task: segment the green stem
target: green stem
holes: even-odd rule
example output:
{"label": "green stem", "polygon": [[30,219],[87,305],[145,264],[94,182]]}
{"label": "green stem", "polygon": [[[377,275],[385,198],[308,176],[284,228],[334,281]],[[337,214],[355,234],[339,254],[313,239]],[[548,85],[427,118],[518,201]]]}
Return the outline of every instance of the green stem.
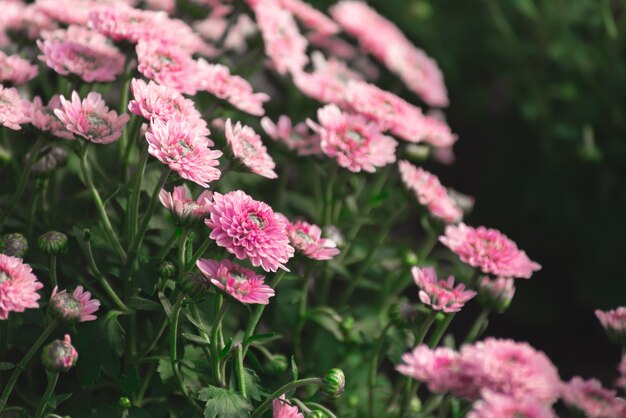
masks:
{"label": "green stem", "polygon": [[473,324],[465,338],[464,343],[467,344],[472,343],[480,334],[483,328],[483,327],[487,320],[490,313],[490,311],[488,308],[484,308],[480,313]]}
{"label": "green stem", "polygon": [[214,374],[214,378],[217,383],[222,383],[222,378],[220,368],[219,353],[221,346],[218,341],[219,332],[223,318],[226,312],[228,305],[228,299],[224,299],[222,295],[218,293],[216,300],[216,311],[217,311],[211,331],[210,338],[212,353],[212,362]]}
{"label": "green stem", "polygon": [[318,378],[310,378],[293,381],[285,385],[278,389],[273,393],[252,413],[251,418],[256,418],[261,416],[270,406],[274,399],[278,398],[284,394],[290,391],[303,386],[312,385],[319,385],[323,382],[321,378],[317,377]]}
{"label": "green stem", "polygon": [[187,240],[189,236],[190,230],[186,228],[183,231],[181,238],[179,242],[178,261],[178,265],[179,273],[183,273],[185,271],[186,263],[186,250]]}
{"label": "green stem", "polygon": [[116,232],[114,231],[105,209],[103,202],[98,192],[93,183],[88,167],[88,151],[89,143],[85,143],[82,149],[80,157],[80,162],[81,172],[87,187],[92,196],[106,233],[108,238],[117,254],[122,261],[125,262],[127,258],[126,254],[119,241]]}
{"label": "green stem", "polygon": [[391,320],[383,329],[377,341],[370,363],[368,383],[368,396],[370,417],[374,417],[375,404],[374,399],[374,389],[377,371],[379,366],[379,358],[386,335],[388,331],[392,325]]}
{"label": "green stem", "polygon": [[247,394],[246,390],[244,370],[243,359],[243,350],[242,345],[237,345],[235,353],[236,357],[236,365],[237,375],[239,382],[240,392],[243,397],[247,399]]}
{"label": "green stem", "polygon": [[304,358],[301,341],[302,331],[306,321],[306,314],[308,299],[308,291],[312,276],[313,268],[311,268],[303,280],[302,289],[300,294],[301,296],[298,309],[298,318],[294,333],[293,339],[294,343],[296,358],[298,360],[298,364],[303,365]]}
{"label": "green stem", "polygon": [[[243,340],[243,354],[245,358],[245,356],[249,347],[248,339],[253,335],[257,325],[267,305],[258,305],[255,309],[247,325]],[[275,289],[282,279],[284,275],[285,271],[281,270],[280,272],[276,273],[274,277],[272,282],[271,287]]]}
{"label": "green stem", "polygon": [[145,144],[141,151],[140,158],[131,187],[131,193],[127,210],[126,228],[128,236],[127,237],[128,242],[131,242],[136,235],[138,224],[139,203],[140,201],[141,185],[149,155],[147,143]]}
{"label": "green stem", "polygon": [[184,295],[180,295],[172,308],[172,312],[170,318],[170,364],[174,375],[182,393],[195,408],[201,410],[195,401],[190,395],[187,386],[185,385],[183,376],[178,363],[178,357],[177,346],[178,332],[179,318],[182,305],[185,298]]}
{"label": "green stem", "polygon": [[57,383],[59,375],[59,371],[51,373],[48,377],[48,384],[46,389],[41,399],[40,400],[35,413],[34,418],[39,418],[43,417],[48,401],[52,395]]}
{"label": "green stem", "polygon": [[135,115],[131,116],[130,128],[128,136],[129,140],[126,142],[125,147],[122,158],[122,171],[123,179],[126,179],[128,165],[133,146],[135,144],[134,140],[137,136],[140,130],[142,123],[143,119]]}
{"label": "green stem", "polygon": [[103,288],[107,294],[113,301],[116,306],[124,313],[128,313],[132,312],[124,303],[115,291],[96,265],[95,260],[91,246],[91,242],[87,241],[85,243],[84,250],[87,257],[88,263],[94,275]]}
{"label": "green stem", "polygon": [[51,284],[53,288],[57,286],[57,256],[55,255],[51,255],[50,258],[50,274]]}
{"label": "green stem", "polygon": [[178,238],[182,235],[182,232],[178,227],[171,236],[167,242],[159,252],[156,257],[159,260],[163,260],[167,255],[173,246],[176,242]]}
{"label": "green stem", "polygon": [[39,337],[16,366],[0,398],[0,415],[6,406],[8,398],[9,398],[18,379],[21,374],[25,369],[27,365],[36,352],[38,352],[42,345],[59,324],[58,320],[55,319],[47,326]]}
{"label": "green stem", "polygon": [[449,313],[441,323],[439,323],[432,336],[429,343],[429,347],[432,348],[436,347],[439,343],[445,332],[449,326],[451,322],[455,316],[455,313]]}
{"label": "green stem", "polygon": [[185,270],[187,271],[191,270],[197,261],[199,259],[203,256],[206,251],[211,245],[213,241],[208,235],[207,237],[203,242],[198,249],[187,263],[186,267],[185,265]]}

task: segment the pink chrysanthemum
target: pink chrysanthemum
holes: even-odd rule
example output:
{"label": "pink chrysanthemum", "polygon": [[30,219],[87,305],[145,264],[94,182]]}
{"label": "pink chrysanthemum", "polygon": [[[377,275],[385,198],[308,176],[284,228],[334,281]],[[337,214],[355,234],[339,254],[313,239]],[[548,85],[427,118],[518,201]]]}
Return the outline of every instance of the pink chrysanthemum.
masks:
{"label": "pink chrysanthemum", "polygon": [[37,76],[38,72],[38,68],[26,60],[17,55],[13,55],[7,56],[4,52],[0,51],[0,81],[10,82],[14,85],[19,85],[23,84]]}
{"label": "pink chrysanthemum", "polygon": [[42,351],[42,362],[47,370],[54,372],[67,372],[75,365],[78,359],[78,352],[71,343],[71,336],[66,333],[63,340],[58,339],[47,345]]}
{"label": "pink chrysanthemum", "polygon": [[287,232],[291,243],[295,249],[309,258],[317,260],[329,260],[339,254],[340,250],[336,248],[337,244],[330,239],[320,237],[323,231],[316,225],[301,221],[287,224]]}
{"label": "pink chrysanthemum", "polygon": [[459,256],[462,261],[474,267],[480,267],[483,273],[491,273],[497,276],[523,278],[529,279],[535,271],[541,270],[541,266],[530,259],[523,250],[518,249],[517,245],[505,235],[499,231],[483,227],[473,228],[462,223],[457,226],[447,226],[444,235],[439,238],[440,242]]}
{"label": "pink chrysanthemum", "polygon": [[272,403],[272,407],[273,411],[272,418],[304,418],[304,416],[299,410],[296,406],[291,406],[288,400],[287,401],[284,394],[279,398],[274,399]]}
{"label": "pink chrysanthemum", "polygon": [[267,135],[274,140],[282,142],[290,149],[296,151],[298,155],[316,155],[321,153],[320,140],[318,135],[309,133],[309,129],[305,122],[301,122],[293,126],[290,118],[285,115],[281,115],[276,124],[267,117],[262,118],[260,123]]}
{"label": "pink chrysanthemum", "polygon": [[152,41],[140,40],[137,44],[136,49],[138,60],[138,70],[146,77],[155,81],[160,84],[169,86],[185,94],[194,95],[197,91],[197,66],[190,53],[177,46],[171,44],[167,44],[158,40]]}
{"label": "pink chrysanthemum", "polygon": [[538,401],[531,399],[517,399],[507,396],[487,391],[481,394],[481,399],[475,403],[472,410],[468,413],[467,418],[558,418],[550,408]]}
{"label": "pink chrysanthemum", "polygon": [[6,47],[10,42],[6,35],[6,31],[10,30],[26,37],[31,40],[37,39],[40,35],[42,31],[56,29],[58,25],[48,15],[43,12],[37,4],[26,4],[20,1],[12,1],[10,2],[3,2],[2,16],[0,18],[0,26],[4,29],[0,31],[0,47]]}
{"label": "pink chrysanthemum", "polygon": [[145,136],[149,146],[149,153],[178,173],[182,178],[192,181],[204,187],[208,187],[209,183],[220,178],[221,172],[217,167],[219,163],[218,158],[222,156],[222,152],[218,150],[212,150],[208,147],[212,144],[208,138],[192,128],[189,124],[183,121],[173,120],[165,122],[153,118]]}
{"label": "pink chrysanthemum", "polygon": [[44,285],[38,281],[31,268],[28,264],[24,264],[20,258],[0,254],[0,320],[6,320],[11,312],[22,312],[27,308],[37,308],[40,296],[37,292]]}
{"label": "pink chrysanthemum", "polygon": [[63,124],[68,131],[85,139],[88,141],[99,144],[107,144],[115,141],[121,136],[123,127],[128,121],[130,117],[126,114],[119,115],[114,111],[109,109],[106,105],[100,94],[95,92],[90,92],[85,99],[81,100],[77,92],[75,90],[72,94],[71,101],[62,96],[60,97],[61,109],[55,109],[54,113]]}
{"label": "pink chrysanthemum", "polygon": [[57,109],[61,109],[60,95],[54,95],[50,100],[46,106],[44,106],[40,97],[36,96],[33,100],[31,107],[30,121],[34,126],[43,131],[47,131],[57,137],[67,139],[75,139],[74,135],[66,129],[64,123],[60,121],[58,117],[53,113]]}
{"label": "pink chrysanthemum", "polygon": [[416,167],[402,159],[399,163],[399,169],[402,180],[406,187],[414,192],[420,204],[426,207],[430,213],[448,223],[454,223],[460,221],[463,215],[463,211],[449,195],[446,188],[442,186],[439,180],[436,176],[420,167]]}
{"label": "pink chrysanthemum", "polygon": [[50,32],[44,32],[41,39],[36,42],[42,53],[39,58],[60,75],[76,74],[87,82],[106,82],[113,81],[124,69],[125,57],[117,48],[109,44],[108,40],[102,35],[79,26],[71,26],[66,29],[61,29]]}
{"label": "pink chrysanthemum", "polygon": [[97,318],[94,314],[100,308],[100,301],[96,299],[91,299],[91,293],[83,290],[83,286],[77,286],[73,293],[67,293],[67,290],[58,291],[58,287],[54,287],[48,306],[53,316],[65,321],[72,322],[84,322],[96,320]]}
{"label": "pink chrysanthemum", "polygon": [[[193,24],[194,29],[205,38],[213,42],[217,42],[225,35],[223,43],[221,47],[222,50],[233,50],[241,54],[247,50],[247,39],[258,32],[257,26],[251,18],[245,14],[241,14],[237,17],[235,23],[229,26],[229,22],[228,15],[232,13],[233,7],[229,5],[221,4],[211,9],[208,17],[204,20],[198,21]],[[228,30],[226,34],[223,33]]]}
{"label": "pink chrysanthemum", "polygon": [[278,0],[278,2],[282,7],[290,12],[305,26],[318,34],[329,35],[339,32],[340,28],[335,22],[323,13],[309,4],[301,0]]}
{"label": "pink chrysanthemum", "polygon": [[86,25],[89,19],[90,11],[99,3],[93,0],[36,0],[36,8],[51,18],[62,23],[70,25]]}
{"label": "pink chrysanthemum", "polygon": [[500,313],[505,311],[509,306],[515,293],[514,278],[509,278],[499,277],[493,280],[486,276],[480,280],[478,287],[478,299],[481,304],[486,307]]}
{"label": "pink chrysanthemum", "polygon": [[616,386],[621,388],[626,389],[626,354],[624,354],[620,363],[618,367],[618,370],[620,374],[620,376],[616,381]]}
{"label": "pink chrysanthemum", "polygon": [[15,130],[21,130],[20,124],[23,124],[29,121],[30,106],[29,102],[21,98],[16,88],[6,88],[0,84],[0,125]]}
{"label": "pink chrysanthemum", "polygon": [[338,164],[354,172],[366,171],[373,172],[378,168],[395,161],[395,151],[397,143],[394,139],[381,133],[380,128],[377,124],[360,115],[341,112],[336,105],[327,105],[317,111],[320,126],[309,119],[307,121],[310,127],[320,135],[322,151],[328,156],[336,159]]}
{"label": "pink chrysanthemum", "polygon": [[422,302],[430,307],[434,310],[446,312],[456,312],[460,311],[464,304],[475,296],[477,292],[470,290],[465,290],[465,284],[459,284],[454,287],[454,276],[449,276],[447,280],[442,280],[438,281],[434,268],[428,267],[421,269],[417,267],[413,267],[411,271],[415,282],[419,289],[419,297]]}
{"label": "pink chrysanthemum", "polygon": [[563,385],[561,396],[564,402],[569,405],[574,407],[584,413],[587,418],[623,418],[622,412],[625,410],[626,400],[616,397],[616,391],[605,389],[599,381],[595,379],[585,380],[579,377],[573,377],[567,384]]}
{"label": "pink chrysanthemum", "polygon": [[239,121],[233,126],[230,118],[226,120],[225,129],[225,133],[227,141],[234,156],[237,159],[247,168],[252,172],[261,176],[272,179],[277,178],[277,175],[274,169],[276,165],[264,146],[260,137],[250,126],[242,125]]}
{"label": "pink chrysanthemum", "polygon": [[249,269],[245,268],[226,259],[219,262],[214,260],[205,259],[201,259],[196,262],[197,267],[206,277],[210,279],[211,283],[233,297],[243,303],[250,304],[268,304],[270,298],[274,296],[274,290],[269,286],[264,283],[264,276],[260,275]]}
{"label": "pink chrysanthemum", "polygon": [[626,346],[626,307],[619,307],[615,309],[607,311],[596,310],[595,314],[605,330],[610,339],[617,344]]}
{"label": "pink chrysanthemum", "polygon": [[213,200],[210,210],[210,217],[205,220],[206,225],[212,229],[210,236],[220,247],[224,247],[230,253],[242,260],[248,257],[254,266],[260,266],[266,271],[275,271],[279,268],[287,270],[284,264],[294,255],[294,250],[291,246],[286,232],[286,223],[282,216],[275,213],[267,204],[253,199],[242,191],[238,190],[226,194],[214,193]]}
{"label": "pink chrysanthemum", "polygon": [[160,201],[166,208],[170,210],[179,223],[183,225],[187,225],[203,218],[209,213],[209,208],[212,196],[212,192],[208,191],[203,191],[195,201],[193,199],[185,186],[176,186],[171,194],[164,189],[162,189],[159,195]]}

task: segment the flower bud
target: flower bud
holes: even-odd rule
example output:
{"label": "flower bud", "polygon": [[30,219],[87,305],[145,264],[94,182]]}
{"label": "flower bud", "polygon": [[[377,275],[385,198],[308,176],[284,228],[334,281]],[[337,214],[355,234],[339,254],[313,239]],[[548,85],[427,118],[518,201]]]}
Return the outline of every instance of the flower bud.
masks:
{"label": "flower bud", "polygon": [[392,322],[396,327],[405,329],[414,326],[419,313],[416,307],[404,299],[400,301],[395,303],[390,307],[389,314],[390,318]]}
{"label": "flower bud", "polygon": [[38,244],[41,251],[49,255],[57,255],[66,251],[68,246],[68,239],[66,235],[60,232],[54,231],[50,231],[41,235],[38,240]]}
{"label": "flower bud", "polygon": [[322,383],[321,391],[328,399],[335,400],[339,398],[342,394],[345,388],[345,376],[342,370],[338,368],[334,368],[327,371],[323,378]]}
{"label": "flower bud", "polygon": [[610,340],[619,346],[626,347],[626,307],[622,306],[612,310],[606,311],[596,310],[595,313]]}
{"label": "flower bud", "polygon": [[132,405],[132,404],[129,398],[125,397],[120,397],[118,401],[118,405],[123,409],[129,409]]}
{"label": "flower bud", "polygon": [[167,280],[168,279],[172,279],[176,276],[177,272],[177,267],[173,263],[168,261],[164,261],[158,266],[157,270],[159,274],[160,277]]}
{"label": "flower bud", "polygon": [[347,331],[349,331],[354,327],[355,321],[354,317],[350,315],[349,315],[345,317],[341,323],[342,328]]}
{"label": "flower bud", "polygon": [[278,354],[272,356],[272,358],[266,363],[265,368],[265,372],[272,375],[275,375],[283,373],[287,370],[289,366],[287,358],[284,355]]}
{"label": "flower bud", "polygon": [[70,336],[66,334],[63,340],[56,340],[47,345],[42,352],[42,363],[46,369],[52,372],[67,372],[76,364],[78,357],[78,353],[72,345]]}
{"label": "flower bud", "polygon": [[28,250],[28,243],[26,238],[20,233],[12,233],[10,234],[6,234],[0,238],[0,252],[6,255],[21,258],[25,255]]}
{"label": "flower bud", "polygon": [[78,322],[81,320],[83,313],[83,307],[80,301],[71,293],[64,292],[53,293],[48,304],[48,311],[52,317],[66,323],[73,323]]}
{"label": "flower bud", "polygon": [[[48,174],[55,170],[56,168],[65,164],[67,160],[68,154],[64,147],[56,145],[45,145],[38,154],[38,158],[32,168],[33,173],[44,175]],[[25,155],[25,160],[30,159],[30,152]]]}
{"label": "flower bud", "polygon": [[405,249],[402,253],[403,263],[404,261],[405,265],[411,267],[417,265],[419,260],[417,254],[413,251],[409,249]]}
{"label": "flower bud", "polygon": [[210,286],[210,282],[203,274],[196,272],[186,272],[181,275],[179,281],[179,285],[182,291],[187,295],[193,298],[201,298],[207,294]]}
{"label": "flower bud", "polygon": [[483,277],[479,283],[478,288],[478,300],[481,305],[498,313],[502,313],[507,310],[511,302],[515,292],[514,279],[500,277],[494,280],[491,280],[487,277]]}

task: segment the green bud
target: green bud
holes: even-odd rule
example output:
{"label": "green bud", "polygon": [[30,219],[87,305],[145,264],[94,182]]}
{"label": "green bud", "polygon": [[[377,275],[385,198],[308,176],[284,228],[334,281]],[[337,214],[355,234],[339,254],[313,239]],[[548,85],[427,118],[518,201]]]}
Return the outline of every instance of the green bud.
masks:
{"label": "green bud", "polygon": [[60,232],[54,231],[50,231],[41,235],[38,240],[38,244],[41,251],[49,255],[57,255],[66,251],[68,247],[68,239],[66,235]]}
{"label": "green bud", "polygon": [[283,373],[288,369],[289,365],[288,359],[283,355],[277,354],[272,356],[272,358],[266,363],[265,367],[265,371],[269,374],[275,375]]}
{"label": "green bud", "polygon": [[42,352],[42,363],[46,369],[52,372],[68,372],[76,363],[78,358],[78,354],[76,350],[72,345],[70,336],[67,333],[63,341],[58,339],[45,346]]}
{"label": "green bud", "polygon": [[390,307],[389,314],[391,320],[393,324],[399,328],[409,328],[414,326],[419,313],[416,307],[405,300],[400,301],[395,303]]}
{"label": "green bud", "polygon": [[189,296],[193,298],[200,298],[206,295],[208,291],[210,285],[210,281],[202,274],[197,272],[186,272],[181,275],[179,281],[179,285],[182,291]]}
{"label": "green bud", "polygon": [[19,233],[12,233],[10,234],[6,234],[0,238],[0,253],[10,256],[21,258],[25,255],[28,250],[28,244],[27,240],[23,234]]}
{"label": "green bud", "polygon": [[123,409],[129,409],[132,405],[132,404],[129,398],[125,397],[120,397],[118,401],[118,405]]}
{"label": "green bud", "polygon": [[328,399],[335,400],[339,398],[343,394],[345,387],[345,376],[342,370],[338,368],[334,368],[327,371],[323,378],[322,383],[321,391]]}
{"label": "green bud", "polygon": [[402,255],[403,261],[405,265],[410,267],[415,266],[418,264],[418,258],[417,254],[413,251],[409,249],[405,249]]}
{"label": "green bud", "polygon": [[343,320],[341,324],[344,329],[344,330],[348,331],[352,329],[355,323],[355,320],[353,316],[346,316]]}
{"label": "green bud", "polygon": [[164,279],[172,279],[176,276],[177,272],[177,267],[173,263],[168,261],[164,261],[158,266],[157,270],[160,276]]}
{"label": "green bud", "polygon": [[422,408],[422,405],[420,399],[417,397],[413,397],[410,401],[409,407],[412,412],[417,413],[421,412]]}

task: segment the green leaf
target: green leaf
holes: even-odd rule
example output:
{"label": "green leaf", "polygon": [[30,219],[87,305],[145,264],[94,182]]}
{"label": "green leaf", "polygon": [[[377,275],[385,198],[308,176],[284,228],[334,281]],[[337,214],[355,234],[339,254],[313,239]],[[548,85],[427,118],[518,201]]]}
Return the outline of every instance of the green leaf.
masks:
{"label": "green leaf", "polygon": [[129,302],[127,305],[130,309],[144,311],[155,311],[161,309],[161,304],[149,299],[144,298],[137,296],[133,296],[135,297],[130,298]]}
{"label": "green leaf", "polygon": [[123,355],[125,346],[125,333],[124,329],[119,322],[117,317],[123,312],[117,311],[110,311],[102,318],[101,323],[103,334],[111,347],[120,358]]}
{"label": "green leaf", "polygon": [[8,362],[0,362],[0,371],[3,371],[13,369],[15,366],[15,364]]}
{"label": "green leaf", "polygon": [[195,326],[201,331],[202,331],[207,334],[210,334],[211,330],[211,328],[204,323],[200,318],[200,320],[196,320],[191,314],[187,313],[186,316],[187,320]]}
{"label": "green leaf", "polygon": [[329,332],[339,341],[344,341],[344,335],[341,326],[342,318],[336,311],[329,307],[317,307],[308,311],[305,317],[317,323]]}
{"label": "green leaf", "polygon": [[165,311],[167,317],[170,317],[171,315],[172,310],[172,306],[165,294],[161,292],[158,292],[158,296],[161,303]]}
{"label": "green leaf", "polygon": [[[3,416],[9,417],[14,416],[12,417],[28,418],[32,416],[23,408],[15,406],[13,407],[9,407],[5,408],[3,412],[4,412]],[[17,414],[18,415],[13,415],[9,413],[13,412]]]}
{"label": "green leaf", "polygon": [[140,386],[141,380],[137,367],[134,367],[130,369],[128,373],[122,376],[121,382],[121,388],[125,395],[130,395]]}
{"label": "green leaf", "polygon": [[293,377],[293,381],[299,380],[298,379],[299,374],[297,365],[295,360],[295,356],[292,355],[290,359],[292,375]]}
{"label": "green leaf", "polygon": [[239,418],[248,417],[253,408],[247,400],[237,393],[217,387],[210,386],[199,391],[198,399],[203,402],[206,402],[204,410],[204,418]]}
{"label": "green leaf", "polygon": [[265,343],[281,338],[281,336],[274,332],[269,333],[257,334],[256,334],[249,337],[245,342],[245,344],[250,345],[256,343]]}
{"label": "green leaf", "polygon": [[255,372],[250,369],[244,368],[244,378],[247,395],[248,400],[259,401],[268,396],[268,392],[265,391],[259,384],[259,379]]}
{"label": "green leaf", "polygon": [[63,394],[54,395],[48,399],[47,403],[52,409],[56,409],[60,404],[64,402],[72,396],[72,393],[65,393]]}
{"label": "green leaf", "polygon": [[218,359],[219,361],[223,360],[225,356],[229,353],[232,345],[232,338],[228,340],[228,341],[219,353],[218,355]]}
{"label": "green leaf", "polygon": [[208,341],[202,337],[194,334],[186,333],[188,332],[184,332],[181,334],[183,338],[201,345],[210,345],[209,341]]}

